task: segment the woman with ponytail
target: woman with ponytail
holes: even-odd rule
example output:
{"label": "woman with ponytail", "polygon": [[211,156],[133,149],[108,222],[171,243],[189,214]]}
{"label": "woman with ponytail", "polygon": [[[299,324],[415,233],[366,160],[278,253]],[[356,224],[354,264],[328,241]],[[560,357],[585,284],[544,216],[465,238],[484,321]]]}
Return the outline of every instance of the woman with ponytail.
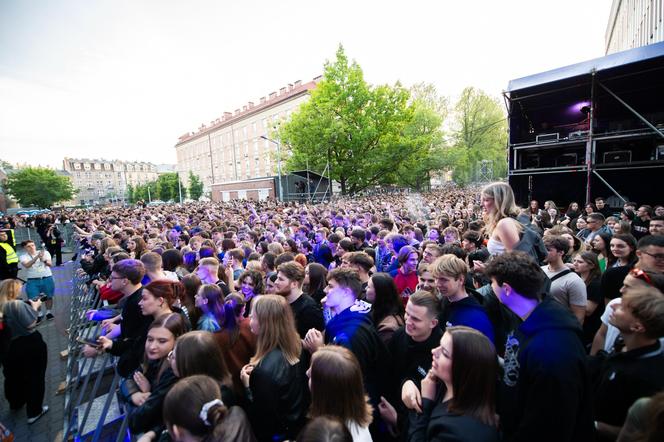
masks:
{"label": "woman with ponytail", "polygon": [[163,409],[163,418],[170,435],[175,442],[252,442],[256,441],[245,413],[239,406],[230,406],[223,401],[221,392],[217,381],[205,375],[195,375],[180,380],[171,389],[166,396]]}

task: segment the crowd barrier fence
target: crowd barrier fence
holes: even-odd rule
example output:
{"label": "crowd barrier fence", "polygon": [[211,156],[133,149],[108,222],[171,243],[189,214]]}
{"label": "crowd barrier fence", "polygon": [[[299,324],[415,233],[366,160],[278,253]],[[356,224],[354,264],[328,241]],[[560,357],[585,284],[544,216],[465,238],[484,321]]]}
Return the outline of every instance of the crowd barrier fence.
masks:
{"label": "crowd barrier fence", "polygon": [[74,276],[69,320],[66,375],[64,383],[65,404],[64,404],[63,441],[123,442],[136,440],[127,432],[127,417],[118,399],[117,392],[121,378],[115,370],[116,358],[108,353],[102,353],[93,358],[87,358],[82,355],[83,341],[94,339],[101,333],[100,322],[88,320],[86,311],[99,308],[102,304],[97,289],[86,284],[87,276],[80,276],[75,272]]}

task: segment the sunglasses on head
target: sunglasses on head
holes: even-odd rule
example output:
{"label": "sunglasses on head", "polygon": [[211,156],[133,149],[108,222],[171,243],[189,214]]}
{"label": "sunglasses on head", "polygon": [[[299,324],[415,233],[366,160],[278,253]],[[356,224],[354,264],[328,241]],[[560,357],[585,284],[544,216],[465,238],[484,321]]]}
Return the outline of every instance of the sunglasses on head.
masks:
{"label": "sunglasses on head", "polygon": [[635,268],[633,268],[630,272],[629,274],[634,277],[642,280],[648,284],[653,285],[651,278],[650,278],[646,272],[641,269]]}

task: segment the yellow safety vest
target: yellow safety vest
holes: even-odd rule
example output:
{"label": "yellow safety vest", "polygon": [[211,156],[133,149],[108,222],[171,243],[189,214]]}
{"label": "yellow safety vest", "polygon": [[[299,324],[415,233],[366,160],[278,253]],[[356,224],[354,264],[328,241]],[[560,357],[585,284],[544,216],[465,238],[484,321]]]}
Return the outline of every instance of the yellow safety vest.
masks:
{"label": "yellow safety vest", "polygon": [[0,247],[4,248],[6,253],[6,262],[7,264],[18,263],[18,257],[15,251],[12,247],[12,246],[6,243],[0,243]]}

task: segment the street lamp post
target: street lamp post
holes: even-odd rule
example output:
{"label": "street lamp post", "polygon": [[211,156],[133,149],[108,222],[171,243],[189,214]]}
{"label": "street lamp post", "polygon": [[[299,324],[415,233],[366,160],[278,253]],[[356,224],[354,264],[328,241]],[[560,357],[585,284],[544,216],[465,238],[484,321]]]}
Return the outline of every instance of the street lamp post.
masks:
{"label": "street lamp post", "polygon": [[277,156],[278,178],[278,188],[279,200],[283,202],[282,177],[281,166],[280,143],[265,136],[261,135],[260,138],[276,144],[277,148]]}

